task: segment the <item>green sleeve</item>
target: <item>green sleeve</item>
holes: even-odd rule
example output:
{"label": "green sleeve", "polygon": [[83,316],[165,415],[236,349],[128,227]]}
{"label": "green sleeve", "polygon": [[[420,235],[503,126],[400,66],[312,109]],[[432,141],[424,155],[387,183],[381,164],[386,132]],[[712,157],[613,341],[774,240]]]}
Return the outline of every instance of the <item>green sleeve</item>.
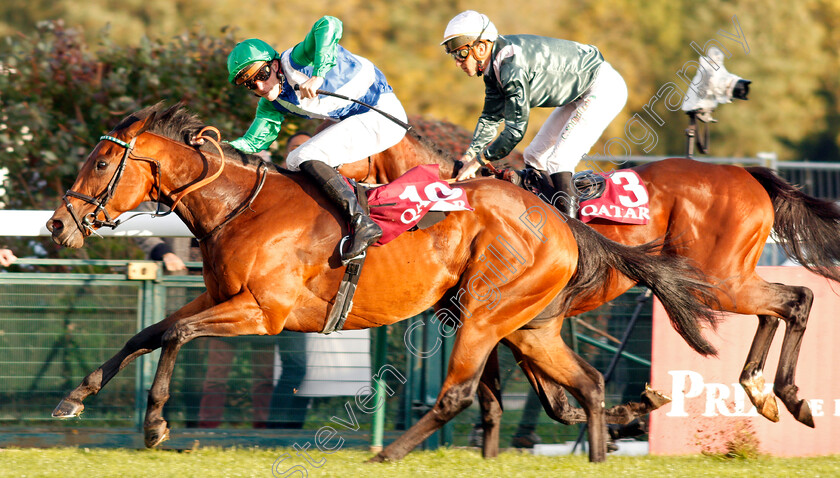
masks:
{"label": "green sleeve", "polygon": [[342,36],[343,30],[342,22],[337,18],[329,16],[324,16],[315,23],[303,41],[295,46],[291,53],[292,60],[299,65],[310,65],[314,66],[313,76],[324,77],[327,72],[335,66],[337,45]]}
{"label": "green sleeve", "polygon": [[252,154],[267,149],[276,139],[280,131],[281,125],[284,119],[284,115],[275,109],[268,100],[261,99],[257,108],[255,118],[246,133],[241,137],[233,141],[229,142],[231,146],[244,153]]}

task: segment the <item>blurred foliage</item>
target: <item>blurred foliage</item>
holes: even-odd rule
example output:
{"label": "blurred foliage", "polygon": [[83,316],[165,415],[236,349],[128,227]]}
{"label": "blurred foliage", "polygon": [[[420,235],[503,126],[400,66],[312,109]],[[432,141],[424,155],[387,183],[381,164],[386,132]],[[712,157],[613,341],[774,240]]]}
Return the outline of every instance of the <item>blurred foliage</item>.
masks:
{"label": "blurred foliage", "polygon": [[[170,104],[183,102],[207,123],[218,127],[226,138],[233,138],[245,131],[252,120],[257,98],[227,84],[226,54],[236,42],[231,32],[211,37],[198,29],[163,41],[144,38],[135,46],[123,46],[112,41],[108,30],[101,32],[99,48],[93,53],[78,30],[66,27],[63,21],[43,21],[36,31],[25,37],[5,37],[3,59],[0,70],[0,166],[9,169],[3,201],[6,209],[53,209],[59,206],[61,196],[73,183],[79,167],[100,137],[130,113],[162,100]],[[46,238],[9,242],[19,257],[29,255],[39,244],[52,256],[106,259],[115,258],[143,258],[132,241],[119,237],[90,242],[82,251],[59,250]],[[302,121],[290,118],[278,143],[301,127]]]}
{"label": "blurred foliage", "polygon": [[[300,41],[317,18],[328,13],[344,21],[343,46],[370,59],[385,73],[409,113],[445,120],[472,131],[483,102],[483,81],[465,77],[438,45],[449,18],[475,5],[466,1],[404,0],[397,4],[381,0],[271,1],[245,5],[223,0],[90,0],[81,3],[68,0],[9,0],[0,6],[0,120],[0,167],[8,167],[5,207],[19,209],[53,209],[72,182],[79,161],[89,152],[98,136],[130,112],[161,100],[183,102],[230,138],[243,133],[251,119],[257,99],[225,83],[225,56],[235,43],[249,37],[261,37],[282,51]],[[754,156],[761,151],[775,151],[781,160],[840,161],[840,80],[835,73],[840,65],[840,4],[835,0],[783,0],[770,4],[757,0],[711,0],[704,2],[657,0],[618,0],[611,2],[533,0],[524,4],[503,3],[480,5],[502,34],[527,33],[565,38],[599,46],[607,60],[624,76],[630,91],[628,103],[591,152],[598,155],[609,137],[626,137],[625,124],[635,113],[650,121],[643,108],[669,81],[686,88],[677,73],[699,55],[690,47],[717,40],[732,54],[724,64],[730,72],[753,81],[749,100],[721,106],[714,116],[720,121],[712,126],[711,153],[716,156]],[[681,111],[667,112],[661,99],[654,108],[665,124],[653,127],[658,143],[648,154],[683,154],[687,118]],[[522,148],[526,145],[552,111],[535,109]],[[749,49],[722,35],[737,32],[732,20],[736,17]],[[289,120],[282,135],[309,125]]]}

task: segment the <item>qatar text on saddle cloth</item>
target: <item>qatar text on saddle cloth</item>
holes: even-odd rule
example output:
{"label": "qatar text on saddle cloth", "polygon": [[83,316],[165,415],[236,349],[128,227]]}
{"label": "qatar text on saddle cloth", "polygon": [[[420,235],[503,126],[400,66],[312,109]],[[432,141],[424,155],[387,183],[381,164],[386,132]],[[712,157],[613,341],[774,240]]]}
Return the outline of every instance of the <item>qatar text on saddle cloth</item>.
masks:
{"label": "qatar text on saddle cloth", "polygon": [[434,164],[416,166],[392,182],[368,191],[368,203],[371,209],[370,216],[384,231],[377,245],[384,245],[417,224],[428,211],[473,211],[463,189],[451,186],[446,182],[439,179],[438,165]]}

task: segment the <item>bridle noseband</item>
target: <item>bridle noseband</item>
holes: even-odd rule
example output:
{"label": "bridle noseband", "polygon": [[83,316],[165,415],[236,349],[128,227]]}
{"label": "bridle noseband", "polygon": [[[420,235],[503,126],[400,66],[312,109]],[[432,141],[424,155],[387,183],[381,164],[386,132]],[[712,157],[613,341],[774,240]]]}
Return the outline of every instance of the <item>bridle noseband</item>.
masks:
{"label": "bridle noseband", "polygon": [[[125,169],[126,164],[137,138],[136,136],[128,143],[112,136],[102,135],[99,141],[108,140],[126,148],[119,165],[104,192],[97,197],[89,196],[69,189],[62,198],[69,213],[75,222],[80,231],[87,235],[93,234],[95,228],[104,227],[116,228],[120,224],[120,220],[113,220],[105,208],[107,204],[112,197]],[[96,206],[95,210],[80,219],[76,211],[67,197],[75,198]],[[104,214],[105,220],[98,220],[99,213]]]}

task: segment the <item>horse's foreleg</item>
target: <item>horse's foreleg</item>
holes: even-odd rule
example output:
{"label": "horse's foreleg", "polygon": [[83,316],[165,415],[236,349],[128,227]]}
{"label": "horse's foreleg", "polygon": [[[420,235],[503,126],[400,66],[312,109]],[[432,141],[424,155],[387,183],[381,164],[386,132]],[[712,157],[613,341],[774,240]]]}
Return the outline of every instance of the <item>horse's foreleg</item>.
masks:
{"label": "horse's foreleg", "polygon": [[176,322],[162,336],[162,350],[154,380],[148,394],[148,402],[144,424],[145,444],[150,448],[156,446],[168,438],[169,432],[166,421],[162,415],[163,408],[169,397],[169,387],[177,355],[181,347],[189,341],[201,336],[214,336],[229,337],[243,335],[257,335],[265,333],[263,315],[251,296],[243,293],[227,301]]}
{"label": "horse's foreleg", "polygon": [[487,360],[477,389],[481,414],[483,432],[482,453],[483,458],[494,458],[498,456],[499,450],[499,438],[502,412],[501,389],[498,355],[498,346],[495,346]]}
{"label": "horse's foreleg", "polygon": [[798,421],[812,428],[815,426],[812,414],[807,401],[797,398],[798,388],[795,384],[795,372],[802,340],[813,300],[813,292],[806,287],[788,286],[787,288],[795,295],[788,302],[790,309],[789,315],[785,315],[786,325],[785,334],[781,350],[779,363],[774,383],[774,391],[789,411]]}
{"label": "horse's foreleg", "polygon": [[83,401],[89,396],[97,393],[121,370],[138,357],[153,351],[161,347],[161,339],[164,333],[175,323],[183,317],[193,315],[210,306],[210,299],[206,292],[165,319],[144,329],[129,340],[120,351],[98,368],[84,378],[80,385],[68,394],[59,404],[52,413],[53,418],[72,418],[80,415],[84,409]]}
{"label": "horse's foreleg", "polygon": [[759,315],[759,324],[739,380],[747,395],[760,414],[774,422],[779,422],[779,413],[774,394],[765,391],[765,382],[763,371],[771,343],[777,329],[780,319],[774,316],[766,315]]}

